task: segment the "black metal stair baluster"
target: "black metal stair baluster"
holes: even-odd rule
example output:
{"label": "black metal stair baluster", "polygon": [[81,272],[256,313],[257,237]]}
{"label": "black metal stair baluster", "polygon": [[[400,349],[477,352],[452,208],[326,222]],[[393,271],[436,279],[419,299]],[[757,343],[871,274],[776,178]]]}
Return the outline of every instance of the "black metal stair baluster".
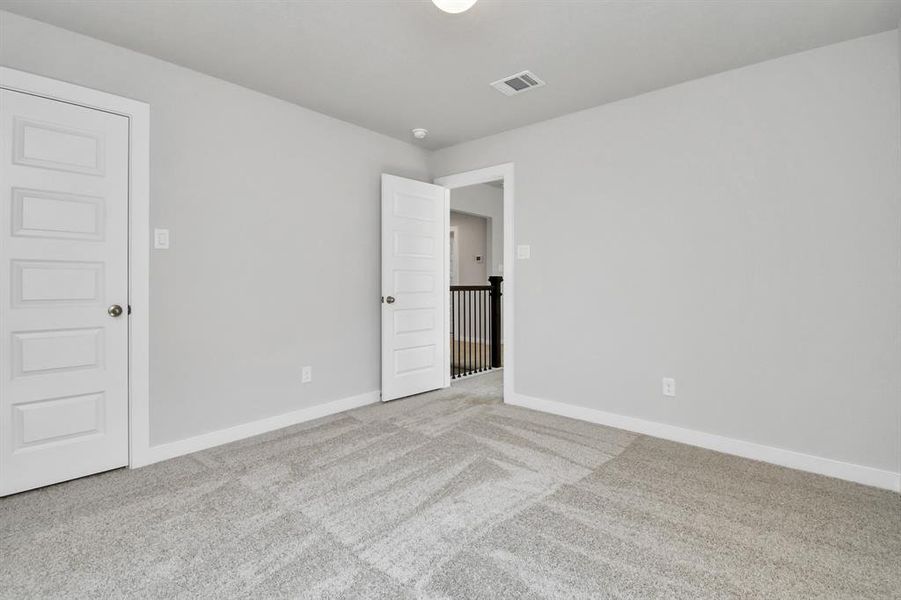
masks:
{"label": "black metal stair baluster", "polygon": [[471,360],[472,356],[471,341],[470,329],[472,316],[472,310],[471,293],[468,289],[466,292],[467,304],[467,313],[465,331],[469,340],[467,341],[465,346],[466,350],[465,372],[468,376],[471,370]]}
{"label": "black metal stair baluster", "polygon": [[455,358],[454,363],[454,378],[458,377],[459,373],[459,338],[460,316],[461,309],[460,302],[460,295],[455,290],[456,300],[456,319],[454,335],[454,354]]}
{"label": "black metal stair baluster", "polygon": [[449,340],[450,346],[449,350],[451,353],[450,370],[450,374],[453,378],[454,372],[454,359],[453,355],[454,325],[455,327],[454,318],[454,294],[453,290],[449,290],[450,300],[450,314],[449,318],[450,322],[451,335]]}
{"label": "black metal stair baluster", "polygon": [[480,330],[480,343],[481,359],[480,370],[484,371],[486,366],[485,324],[485,310],[486,306],[485,299],[486,295],[484,290],[480,291],[481,301]]}

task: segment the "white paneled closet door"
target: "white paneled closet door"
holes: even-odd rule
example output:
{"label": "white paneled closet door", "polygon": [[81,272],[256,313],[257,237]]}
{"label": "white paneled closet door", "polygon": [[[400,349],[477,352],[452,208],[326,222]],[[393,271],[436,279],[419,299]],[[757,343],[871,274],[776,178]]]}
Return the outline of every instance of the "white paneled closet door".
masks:
{"label": "white paneled closet door", "polygon": [[5,89],[0,90],[0,208],[4,219],[0,234],[0,435],[0,496],[127,465],[128,459],[128,165],[129,123],[127,117]]}

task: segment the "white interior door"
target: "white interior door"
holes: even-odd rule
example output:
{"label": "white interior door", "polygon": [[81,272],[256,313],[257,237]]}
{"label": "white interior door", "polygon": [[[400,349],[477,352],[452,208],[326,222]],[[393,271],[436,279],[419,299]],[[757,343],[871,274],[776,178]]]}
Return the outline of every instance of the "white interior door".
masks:
{"label": "white interior door", "polygon": [[[0,91],[0,223],[0,373],[0,496],[127,465],[128,459],[127,301],[128,283],[128,118],[5,89]],[[123,314],[117,315],[112,305],[120,305]]]}
{"label": "white interior door", "polygon": [[382,400],[386,401],[449,386],[448,281],[448,189],[436,185],[389,175],[382,176]]}

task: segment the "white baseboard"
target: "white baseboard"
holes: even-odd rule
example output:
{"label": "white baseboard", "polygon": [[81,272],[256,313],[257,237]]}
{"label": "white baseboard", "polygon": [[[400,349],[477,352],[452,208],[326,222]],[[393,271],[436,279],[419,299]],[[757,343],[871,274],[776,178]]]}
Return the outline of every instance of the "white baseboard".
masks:
{"label": "white baseboard", "polygon": [[362,394],[333,401],[275,416],[254,421],[180,440],[150,447],[140,462],[132,463],[131,467],[139,467],[217,446],[308,421],[378,402],[380,398],[380,392],[376,390]]}
{"label": "white baseboard", "polygon": [[516,394],[505,396],[505,403],[603,425],[704,448],[742,457],[894,491],[901,492],[901,473],[897,473],[754,443],[670,425],[574,405]]}

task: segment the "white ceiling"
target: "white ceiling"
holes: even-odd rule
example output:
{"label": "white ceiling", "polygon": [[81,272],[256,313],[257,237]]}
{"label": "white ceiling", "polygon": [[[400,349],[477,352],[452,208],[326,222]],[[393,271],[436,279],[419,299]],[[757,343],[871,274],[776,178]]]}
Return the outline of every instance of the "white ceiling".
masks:
{"label": "white ceiling", "polygon": [[[439,148],[722,71],[819,46],[896,28],[901,17],[901,0],[818,0],[524,1],[482,0],[461,16],[442,13],[427,0],[387,1],[383,0],[263,2],[140,0],[0,0],[0,8],[85,34],[225,79],[400,139],[412,141],[411,127],[426,127],[431,133],[421,146]],[[508,98],[488,86],[491,81],[528,68],[547,82],[547,86]]]}

